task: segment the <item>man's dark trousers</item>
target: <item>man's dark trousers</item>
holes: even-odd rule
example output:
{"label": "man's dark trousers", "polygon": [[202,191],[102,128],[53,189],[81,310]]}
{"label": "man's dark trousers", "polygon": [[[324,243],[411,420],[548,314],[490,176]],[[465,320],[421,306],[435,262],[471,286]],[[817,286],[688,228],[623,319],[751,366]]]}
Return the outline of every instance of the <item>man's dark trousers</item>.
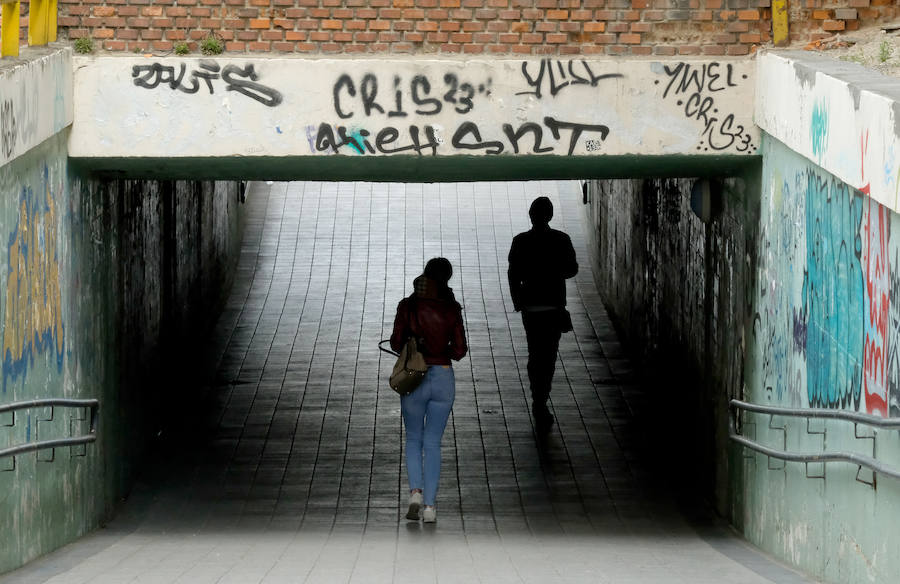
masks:
{"label": "man's dark trousers", "polygon": [[527,368],[531,389],[533,411],[543,413],[547,412],[546,403],[549,397],[561,335],[558,313],[554,310],[546,311],[522,311],[523,324],[525,329],[529,355]]}

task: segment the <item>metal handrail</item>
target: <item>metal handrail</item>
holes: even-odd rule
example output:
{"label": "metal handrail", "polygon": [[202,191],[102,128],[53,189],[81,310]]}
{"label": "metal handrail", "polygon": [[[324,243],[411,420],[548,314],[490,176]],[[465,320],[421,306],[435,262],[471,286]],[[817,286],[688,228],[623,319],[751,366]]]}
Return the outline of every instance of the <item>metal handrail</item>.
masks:
{"label": "metal handrail", "polygon": [[[817,463],[834,462],[849,462],[896,479],[900,479],[900,470],[885,465],[874,458],[850,452],[823,452],[815,453],[791,452],[770,448],[737,433],[735,421],[735,416],[729,416],[729,438],[741,445],[768,456],[791,462]],[[740,410],[773,415],[825,419],[836,419],[883,428],[894,429],[900,428],[900,418],[885,418],[852,412],[814,408],[809,409],[777,407],[751,403],[733,399],[730,403],[730,408],[735,411]]]}
{"label": "metal handrail", "polygon": [[868,414],[863,414],[841,410],[814,408],[787,408],[750,403],[735,399],[731,399],[730,405],[735,408],[753,412],[794,417],[839,419],[881,428],[894,429],[900,429],[900,418],[885,418]]}
{"label": "metal handrail", "polygon": [[15,414],[17,410],[56,406],[65,407],[85,407],[91,409],[89,434],[80,436],[39,441],[10,447],[0,450],[0,458],[16,455],[48,448],[53,448],[85,444],[96,441],[99,419],[99,399],[81,399],[47,398],[0,405],[0,414],[13,412],[13,425],[15,425]]}

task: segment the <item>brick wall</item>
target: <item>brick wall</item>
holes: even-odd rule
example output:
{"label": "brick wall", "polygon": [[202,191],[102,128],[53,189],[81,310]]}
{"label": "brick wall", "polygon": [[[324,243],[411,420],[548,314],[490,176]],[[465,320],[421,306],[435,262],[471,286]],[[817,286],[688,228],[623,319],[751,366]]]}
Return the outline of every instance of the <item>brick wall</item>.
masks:
{"label": "brick wall", "polygon": [[[60,39],[92,36],[98,47],[110,51],[170,51],[176,42],[187,41],[192,51],[198,51],[198,42],[212,33],[222,39],[228,52],[269,52],[319,54],[361,54],[576,55],[745,55],[771,40],[771,0],[59,0]],[[900,17],[897,0],[792,0],[790,10],[791,41],[804,42]],[[23,33],[28,20],[23,15]]]}

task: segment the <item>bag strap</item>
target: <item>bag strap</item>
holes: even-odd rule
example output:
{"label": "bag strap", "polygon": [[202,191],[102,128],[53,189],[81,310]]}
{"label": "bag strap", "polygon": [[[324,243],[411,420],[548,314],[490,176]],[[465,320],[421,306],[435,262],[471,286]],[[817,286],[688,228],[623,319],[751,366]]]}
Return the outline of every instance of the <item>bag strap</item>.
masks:
{"label": "bag strap", "polygon": [[391,342],[390,341],[390,339],[384,339],[379,342],[377,346],[378,346],[379,350],[390,354],[394,356],[395,357],[399,357],[399,353],[394,352],[392,349],[387,349],[382,346],[383,344]]}

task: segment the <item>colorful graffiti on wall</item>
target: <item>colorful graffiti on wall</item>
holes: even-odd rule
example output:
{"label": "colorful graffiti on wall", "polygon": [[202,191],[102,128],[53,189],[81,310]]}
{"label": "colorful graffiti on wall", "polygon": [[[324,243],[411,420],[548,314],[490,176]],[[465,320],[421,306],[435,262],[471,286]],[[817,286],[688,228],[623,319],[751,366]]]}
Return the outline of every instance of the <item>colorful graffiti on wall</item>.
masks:
{"label": "colorful graffiti on wall", "polygon": [[764,174],[768,185],[763,191],[757,313],[754,329],[759,359],[758,381],[754,384],[772,401],[793,406],[848,409],[883,416],[900,416],[900,222],[890,210],[800,156],[783,156],[782,146],[769,144],[769,168]]}
{"label": "colorful graffiti on wall", "polygon": [[41,188],[36,194],[30,186],[23,187],[19,198],[17,222],[8,239],[8,270],[5,300],[3,339],[3,389],[5,393],[8,381],[24,378],[36,355],[48,352],[54,357],[58,370],[62,369],[64,353],[64,328],[61,304],[60,275],[57,247],[57,212],[48,171],[45,166]]}

